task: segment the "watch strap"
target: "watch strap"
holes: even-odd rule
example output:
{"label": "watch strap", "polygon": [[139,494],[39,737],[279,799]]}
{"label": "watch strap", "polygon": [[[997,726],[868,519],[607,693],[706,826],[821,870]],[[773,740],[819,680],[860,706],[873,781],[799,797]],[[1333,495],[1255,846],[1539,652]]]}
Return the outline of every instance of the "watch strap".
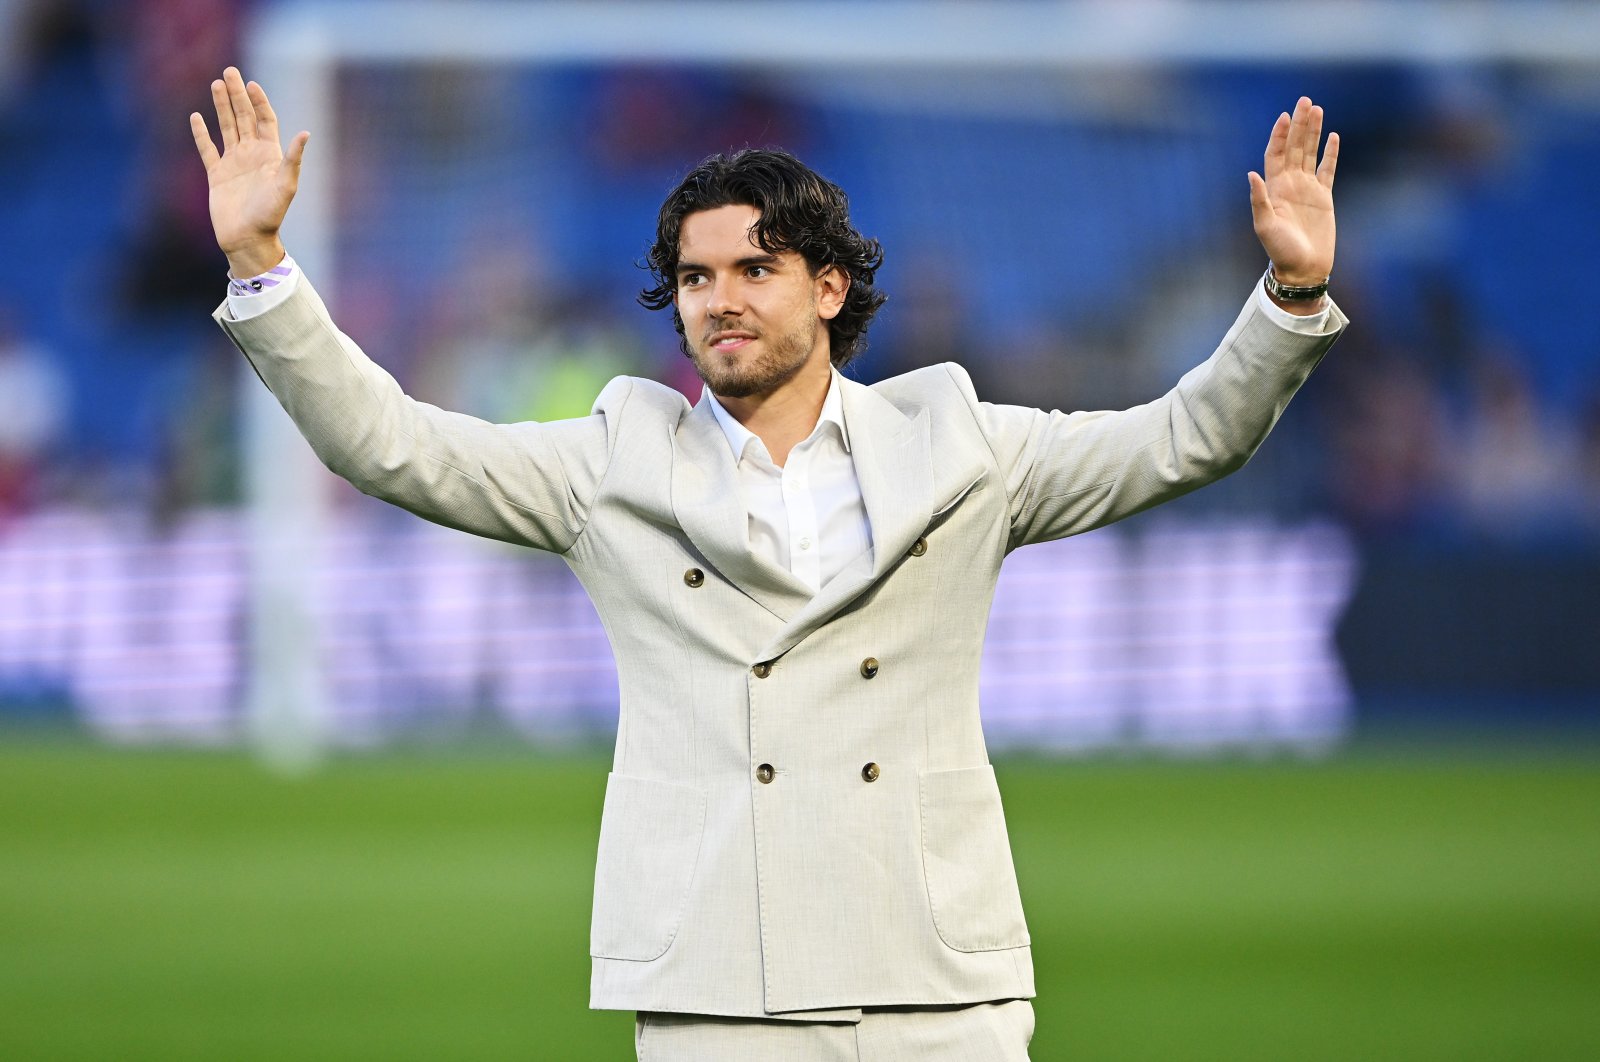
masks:
{"label": "watch strap", "polygon": [[1329,278],[1325,278],[1320,284],[1306,286],[1297,286],[1285,285],[1278,281],[1270,264],[1263,278],[1263,283],[1268,293],[1277,299],[1289,301],[1307,301],[1316,299],[1325,295],[1329,287]]}

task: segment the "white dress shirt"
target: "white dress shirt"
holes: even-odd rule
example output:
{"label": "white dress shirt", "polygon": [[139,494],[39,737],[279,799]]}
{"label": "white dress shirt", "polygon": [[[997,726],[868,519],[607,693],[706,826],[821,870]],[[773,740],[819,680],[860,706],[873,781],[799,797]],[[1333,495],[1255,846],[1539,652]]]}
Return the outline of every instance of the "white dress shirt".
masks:
{"label": "white dress shirt", "polygon": [[748,515],[748,544],[752,551],[792,573],[814,592],[842,571],[858,564],[870,569],[873,560],[870,528],[850,451],[838,385],[838,371],[834,370],[817,424],[809,436],[791,450],[783,467],[776,466],[762,440],[732,416],[707,389],[710,406],[732,449],[736,463],[737,480]]}
{"label": "white dress shirt", "polygon": [[[266,273],[254,278],[233,278],[230,273],[227,299],[230,313],[234,320],[243,321],[263,314],[286,301],[298,286],[300,271],[292,257],[287,255],[275,268],[289,271],[285,274],[270,278]],[[262,281],[264,286],[259,289],[252,289],[249,284],[256,280]],[[269,278],[274,282],[269,285],[265,283]]]}

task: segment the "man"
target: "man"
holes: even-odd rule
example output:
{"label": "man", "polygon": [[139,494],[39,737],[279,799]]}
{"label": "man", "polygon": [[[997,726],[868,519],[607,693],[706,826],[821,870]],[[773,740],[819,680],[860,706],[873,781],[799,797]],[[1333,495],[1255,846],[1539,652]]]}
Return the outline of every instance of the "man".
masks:
{"label": "man", "polygon": [[708,385],[697,406],[653,382],[619,377],[604,389],[587,419],[497,426],[412,401],[334,325],[276,236],[293,195],[308,133],[283,150],[266,94],[230,68],[212,87],[223,148],[219,155],[198,113],[190,121],[209,178],[212,220],[233,279],[217,318],[330,468],[363,490],[454,528],[560,553],[589,591],[613,641],[622,709],[601,827],[592,920],[592,1006],[637,1010],[637,1052],[648,1059],[1024,1059],[1033,1028],[1031,956],[998,793],[978,722],[978,667],[987,612],[1001,561],[1014,547],[1093,529],[1192,489],[1241,466],[1346,323],[1324,293],[1334,254],[1334,134],[1318,166],[1322,111],[1303,98],[1273,126],[1262,174],[1248,175],[1255,227],[1272,265],[1214,355],[1159,400],[1125,412],[1055,413],[981,403],[958,365],[934,366],[866,388],[839,375],[883,297],[872,288],[879,250],[851,227],[842,192],[779,151],[707,159],[666,200],[649,260],[658,283],[641,300],[673,311],[685,350]]}

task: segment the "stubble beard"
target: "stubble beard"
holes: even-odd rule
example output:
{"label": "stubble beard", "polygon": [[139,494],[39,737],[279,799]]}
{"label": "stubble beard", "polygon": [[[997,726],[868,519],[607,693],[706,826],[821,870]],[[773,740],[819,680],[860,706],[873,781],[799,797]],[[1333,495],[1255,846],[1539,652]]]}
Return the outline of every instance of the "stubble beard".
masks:
{"label": "stubble beard", "polygon": [[697,373],[715,395],[730,398],[744,398],[760,394],[770,394],[797,376],[808,360],[815,341],[816,329],[821,326],[818,320],[808,328],[802,325],[775,338],[766,333],[758,333],[754,342],[758,347],[754,357],[742,361],[722,355],[709,345],[709,336],[720,330],[755,330],[742,327],[738,322],[714,322],[707,330],[706,338],[690,346],[690,356]]}

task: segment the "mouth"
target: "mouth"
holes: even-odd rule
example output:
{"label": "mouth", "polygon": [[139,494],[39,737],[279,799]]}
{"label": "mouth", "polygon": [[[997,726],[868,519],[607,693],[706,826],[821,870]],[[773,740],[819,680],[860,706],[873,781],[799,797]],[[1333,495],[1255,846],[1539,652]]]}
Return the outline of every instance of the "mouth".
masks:
{"label": "mouth", "polygon": [[738,349],[748,344],[756,338],[754,334],[744,331],[718,331],[709,337],[707,344],[710,349],[721,351],[730,351]]}

